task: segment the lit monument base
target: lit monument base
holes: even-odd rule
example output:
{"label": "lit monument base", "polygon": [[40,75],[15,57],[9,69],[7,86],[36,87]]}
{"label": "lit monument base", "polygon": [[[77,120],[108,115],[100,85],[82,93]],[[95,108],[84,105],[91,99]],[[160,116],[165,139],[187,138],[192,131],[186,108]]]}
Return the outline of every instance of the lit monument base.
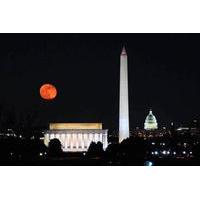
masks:
{"label": "lit monument base", "polygon": [[[50,130],[45,131],[44,136],[44,142],[47,147],[51,139],[55,139],[56,138],[61,142],[62,148],[64,152],[83,152],[87,151],[92,141],[93,142],[101,142],[103,145],[103,149],[106,149],[108,145],[107,136],[107,134],[108,130],[101,130],[102,126],[96,126],[99,124],[71,124],[58,123],[54,125],[50,124]],[[98,129],[90,129],[94,127]],[[73,127],[74,129],[67,129],[70,128]]]}
{"label": "lit monument base", "polygon": [[129,120],[127,119],[120,119],[119,128],[120,132],[119,133],[119,141],[120,143],[125,139],[129,138],[130,135],[129,130]]}

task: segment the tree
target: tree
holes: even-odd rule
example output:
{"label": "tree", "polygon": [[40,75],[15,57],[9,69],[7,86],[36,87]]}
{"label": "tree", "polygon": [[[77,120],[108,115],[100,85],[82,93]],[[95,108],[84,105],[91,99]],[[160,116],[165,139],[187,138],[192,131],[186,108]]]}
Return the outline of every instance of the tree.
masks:
{"label": "tree", "polygon": [[92,157],[102,157],[104,153],[103,146],[104,145],[100,142],[94,143],[96,142],[91,142],[91,143],[88,149],[87,156]]}
{"label": "tree", "polygon": [[58,139],[54,138],[55,139],[50,140],[48,148],[48,155],[51,156],[60,156],[62,153],[62,147],[61,143]]}

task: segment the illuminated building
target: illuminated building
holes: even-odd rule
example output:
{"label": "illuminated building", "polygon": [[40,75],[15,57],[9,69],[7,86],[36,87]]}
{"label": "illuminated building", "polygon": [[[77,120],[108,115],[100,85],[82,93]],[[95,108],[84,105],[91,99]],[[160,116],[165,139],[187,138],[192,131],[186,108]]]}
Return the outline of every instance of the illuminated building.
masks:
{"label": "illuminated building", "polygon": [[148,115],[147,116],[145,120],[144,127],[145,130],[153,130],[158,129],[158,126],[157,121],[155,116],[153,115],[152,110],[150,110]]}
{"label": "illuminated building", "polygon": [[125,48],[123,47],[120,58],[120,88],[119,113],[119,142],[129,137],[129,113],[128,88],[128,71],[127,54]]}
{"label": "illuminated building", "polygon": [[103,130],[102,128],[102,124],[100,123],[50,123],[49,128],[49,130],[46,130],[44,134],[44,142],[47,147],[51,139],[55,139],[56,138],[61,142],[63,151],[68,152],[82,152],[87,151],[89,147],[91,142],[101,142],[103,145],[103,147],[105,150],[108,144],[107,139],[107,130]]}

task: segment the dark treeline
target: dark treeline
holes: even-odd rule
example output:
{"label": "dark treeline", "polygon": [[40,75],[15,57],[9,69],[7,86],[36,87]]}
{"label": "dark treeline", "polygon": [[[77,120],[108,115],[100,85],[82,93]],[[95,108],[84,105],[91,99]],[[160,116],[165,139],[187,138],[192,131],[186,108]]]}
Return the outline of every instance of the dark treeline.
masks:
{"label": "dark treeline", "polygon": [[131,137],[119,143],[112,143],[104,150],[101,142],[92,142],[87,152],[76,153],[64,152],[62,150],[62,145],[58,139],[51,139],[49,145],[47,148],[41,139],[35,138],[33,139],[21,137],[1,137],[0,142],[0,164],[3,165],[134,165],[139,166],[144,165],[148,160],[155,165],[200,165],[200,140],[190,135],[185,135],[179,136],[175,135],[170,137],[145,139],[140,137]]}

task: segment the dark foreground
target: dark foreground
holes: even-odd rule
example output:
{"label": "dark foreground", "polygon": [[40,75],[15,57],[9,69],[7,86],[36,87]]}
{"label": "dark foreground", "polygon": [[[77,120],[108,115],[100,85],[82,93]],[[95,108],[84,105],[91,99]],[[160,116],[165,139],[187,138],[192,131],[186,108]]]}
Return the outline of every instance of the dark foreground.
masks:
{"label": "dark foreground", "polygon": [[110,143],[106,149],[103,149],[103,144],[100,142],[91,142],[88,151],[83,153],[77,153],[63,152],[61,142],[57,139],[50,140],[48,147],[45,146],[43,141],[38,139],[29,139],[17,137],[5,137],[0,139],[0,165],[3,166],[72,166],[200,166],[200,139],[199,134],[196,136],[190,134],[188,135],[178,135],[174,134],[168,136],[148,138],[135,137],[131,137],[122,141],[121,143]]}
{"label": "dark foreground", "polygon": [[194,159],[175,159],[171,158],[161,159],[152,159],[147,160],[143,159],[135,160],[115,160],[113,161],[106,158],[96,157],[89,157],[91,158],[74,153],[76,154],[71,153],[64,157],[57,157],[35,158],[31,159],[5,160],[1,160],[0,163],[1,166],[200,166],[200,160]]}

